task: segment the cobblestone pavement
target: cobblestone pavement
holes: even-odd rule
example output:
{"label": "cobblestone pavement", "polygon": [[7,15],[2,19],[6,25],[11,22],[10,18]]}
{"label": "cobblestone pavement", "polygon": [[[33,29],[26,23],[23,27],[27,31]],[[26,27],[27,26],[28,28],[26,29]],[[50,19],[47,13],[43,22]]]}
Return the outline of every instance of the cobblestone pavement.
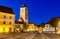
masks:
{"label": "cobblestone pavement", "polygon": [[0,34],[0,39],[60,39],[60,35],[56,34],[48,33],[44,33],[34,32],[30,32],[28,33],[17,33],[5,34]]}

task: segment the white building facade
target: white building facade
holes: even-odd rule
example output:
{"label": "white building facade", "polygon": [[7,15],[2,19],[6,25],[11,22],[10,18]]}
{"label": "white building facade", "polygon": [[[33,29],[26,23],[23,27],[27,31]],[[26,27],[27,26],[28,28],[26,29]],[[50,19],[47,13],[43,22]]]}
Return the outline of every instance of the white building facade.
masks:
{"label": "white building facade", "polygon": [[55,28],[53,27],[49,24],[45,24],[45,27],[43,29],[44,32],[55,32]]}

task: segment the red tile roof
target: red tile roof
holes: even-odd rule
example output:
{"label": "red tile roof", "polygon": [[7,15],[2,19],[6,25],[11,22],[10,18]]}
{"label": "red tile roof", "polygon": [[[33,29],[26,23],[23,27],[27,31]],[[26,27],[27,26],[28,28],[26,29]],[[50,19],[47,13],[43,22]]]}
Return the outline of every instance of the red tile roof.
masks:
{"label": "red tile roof", "polygon": [[0,6],[0,12],[6,12],[4,13],[14,14],[12,8],[11,8],[4,6]]}

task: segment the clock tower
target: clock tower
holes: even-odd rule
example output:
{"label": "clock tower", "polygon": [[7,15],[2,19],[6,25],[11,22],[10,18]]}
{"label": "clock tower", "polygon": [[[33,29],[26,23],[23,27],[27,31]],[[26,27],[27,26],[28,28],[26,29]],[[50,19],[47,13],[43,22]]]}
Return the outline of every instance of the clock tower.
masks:
{"label": "clock tower", "polygon": [[22,18],[24,22],[28,24],[28,8],[27,10],[26,3],[25,5],[24,3],[20,9],[20,17],[18,21],[20,21],[20,18]]}

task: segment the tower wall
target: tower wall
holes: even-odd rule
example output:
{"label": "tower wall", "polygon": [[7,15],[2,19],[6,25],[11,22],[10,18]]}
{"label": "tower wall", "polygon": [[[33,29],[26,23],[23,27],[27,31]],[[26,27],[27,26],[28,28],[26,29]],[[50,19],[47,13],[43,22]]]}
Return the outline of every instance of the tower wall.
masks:
{"label": "tower wall", "polygon": [[[27,7],[21,7],[20,10],[20,18],[22,17],[22,18],[26,24],[27,22],[28,24],[28,11]],[[19,20],[20,20],[20,19],[19,19]]]}

